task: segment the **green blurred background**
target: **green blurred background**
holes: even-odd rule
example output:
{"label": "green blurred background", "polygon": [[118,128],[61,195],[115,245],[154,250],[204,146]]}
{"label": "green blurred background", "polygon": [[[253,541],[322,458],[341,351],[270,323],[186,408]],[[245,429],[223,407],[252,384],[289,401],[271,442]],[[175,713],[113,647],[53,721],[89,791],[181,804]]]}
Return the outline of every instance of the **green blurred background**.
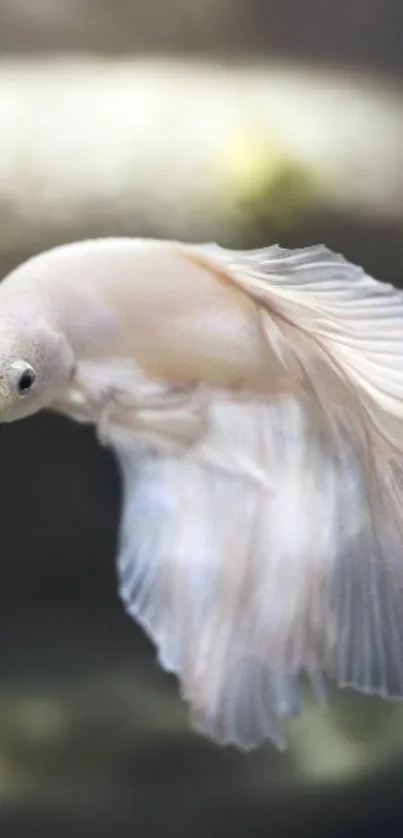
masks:
{"label": "green blurred background", "polygon": [[[78,0],[0,0],[0,273],[51,244],[92,236],[128,234],[216,241],[229,246],[300,245],[324,241],[381,278],[403,284],[403,4],[398,0]],[[249,756],[215,748],[191,732],[173,679],[159,672],[152,647],[124,612],[117,598],[114,561],[120,497],[118,477],[113,458],[96,444],[92,431],[47,414],[0,429],[1,472],[0,699],[0,836],[70,836],[74,838],[196,836],[403,836],[403,708],[346,692],[332,695],[328,712],[318,710],[307,695],[303,719],[289,727],[289,751],[280,756],[270,745]]]}

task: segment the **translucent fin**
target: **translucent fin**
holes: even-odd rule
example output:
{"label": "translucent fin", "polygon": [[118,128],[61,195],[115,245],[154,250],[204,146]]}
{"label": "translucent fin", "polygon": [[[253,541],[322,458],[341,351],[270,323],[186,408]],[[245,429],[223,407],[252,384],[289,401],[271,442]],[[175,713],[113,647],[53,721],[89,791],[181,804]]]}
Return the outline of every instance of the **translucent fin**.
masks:
{"label": "translucent fin", "polygon": [[[330,363],[336,366],[357,390],[356,397],[365,399],[367,395],[392,415],[403,420],[403,295],[401,291],[366,274],[363,269],[321,245],[292,250],[274,246],[252,251],[230,251],[215,245],[204,245],[193,249],[209,262],[209,267],[226,271],[229,278],[264,306],[274,317],[278,316],[293,326],[313,344],[325,352]],[[399,441],[401,438],[401,429],[399,424]]]}
{"label": "translucent fin", "polygon": [[110,439],[119,459],[124,477],[124,500],[118,566],[120,594],[128,612],[141,623],[156,644],[161,665],[179,676],[183,698],[190,704],[192,724],[215,741],[251,749],[267,737],[282,748],[281,718],[300,713],[299,678],[306,673],[319,699],[326,676],[341,685],[392,698],[403,697],[403,428],[401,421],[403,386],[403,303],[399,293],[377,283],[323,248],[293,253],[271,249],[262,253],[228,256],[227,270],[260,304],[258,312],[269,343],[273,321],[287,350],[299,360],[303,386],[294,396],[258,396],[250,393],[204,392],[203,431],[199,440],[172,453],[144,451],[140,457],[131,440],[128,420],[123,433],[111,426]]}
{"label": "translucent fin", "polygon": [[[179,458],[136,456],[130,447],[118,450],[125,477],[125,500],[119,561],[120,592],[128,612],[142,624],[157,644],[161,665],[181,676],[183,697],[192,704],[192,721],[213,739],[250,748],[267,736],[281,746],[282,740],[276,717],[299,713],[297,675],[302,664],[294,640],[309,630],[309,617],[305,605],[300,606],[305,568],[284,567],[284,586],[279,571],[280,552],[273,548],[286,499],[275,494],[272,508],[266,506],[271,491],[245,477],[203,464],[203,443],[198,450]],[[276,411],[278,431],[287,428],[286,414],[297,413],[292,423],[303,421],[299,406],[285,404],[272,408],[262,403],[253,404],[224,400],[211,406],[211,430],[208,446],[226,453],[241,453],[262,468],[263,458],[270,457],[274,468],[278,466],[269,431]],[[296,537],[305,527],[298,512]],[[283,550],[292,534],[282,533]],[[270,435],[265,440],[265,424]]]}

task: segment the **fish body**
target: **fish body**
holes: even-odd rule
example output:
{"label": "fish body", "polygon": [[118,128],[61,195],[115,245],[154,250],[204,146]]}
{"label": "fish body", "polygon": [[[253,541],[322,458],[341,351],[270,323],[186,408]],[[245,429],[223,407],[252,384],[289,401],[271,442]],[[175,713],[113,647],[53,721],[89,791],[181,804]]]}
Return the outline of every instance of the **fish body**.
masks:
{"label": "fish body", "polygon": [[299,714],[299,678],[307,675],[318,698],[324,697],[324,680],[391,698],[403,697],[403,295],[321,245],[290,251],[275,246],[253,251],[230,251],[213,244],[195,245],[143,239],[105,239],[69,244],[36,256],[10,273],[0,285],[0,421],[14,421],[48,407],[95,426],[100,440],[113,449],[122,474],[123,500],[117,558],[118,590],[125,607],[153,639],[161,666],[177,675],[195,727],[216,742],[252,749],[268,738],[282,748],[281,717]]}

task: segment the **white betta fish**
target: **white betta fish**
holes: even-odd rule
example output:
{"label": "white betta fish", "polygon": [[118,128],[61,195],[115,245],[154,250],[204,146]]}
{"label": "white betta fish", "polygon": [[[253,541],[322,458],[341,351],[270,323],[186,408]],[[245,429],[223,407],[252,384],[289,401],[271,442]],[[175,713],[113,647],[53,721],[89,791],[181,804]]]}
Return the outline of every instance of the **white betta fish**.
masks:
{"label": "white betta fish", "polygon": [[10,422],[47,407],[94,424],[101,440],[113,449],[122,472],[124,494],[117,562],[120,595],[126,608],[154,640],[161,666],[177,675],[195,727],[215,741],[250,749],[267,737],[282,747],[280,718],[299,714],[299,677],[307,675],[320,698],[323,679],[389,698],[403,697],[403,293],[378,281],[323,246],[288,251],[276,246],[251,252],[229,251],[214,245],[186,245],[176,242],[112,238],[69,244],[35,257],[11,273],[0,285],[0,420]]}

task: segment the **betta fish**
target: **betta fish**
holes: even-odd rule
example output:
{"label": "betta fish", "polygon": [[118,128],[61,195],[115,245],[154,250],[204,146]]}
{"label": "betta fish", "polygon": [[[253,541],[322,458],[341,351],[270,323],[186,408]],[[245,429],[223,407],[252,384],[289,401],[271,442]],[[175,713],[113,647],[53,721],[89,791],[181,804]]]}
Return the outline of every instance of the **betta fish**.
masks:
{"label": "betta fish", "polygon": [[153,641],[160,666],[177,676],[192,726],[215,742],[250,749],[269,739],[279,747],[285,745],[281,721],[301,713],[301,682],[308,679],[317,698],[323,701],[326,682],[393,699],[403,698],[403,294],[321,245],[292,250],[274,246],[251,251],[229,250],[214,244],[193,245],[170,241],[114,238],[71,243],[35,256],[11,272],[0,285],[0,421],[11,422],[48,408],[93,425],[101,443],[114,451],[124,488],[117,551],[118,592],[126,609]]}

